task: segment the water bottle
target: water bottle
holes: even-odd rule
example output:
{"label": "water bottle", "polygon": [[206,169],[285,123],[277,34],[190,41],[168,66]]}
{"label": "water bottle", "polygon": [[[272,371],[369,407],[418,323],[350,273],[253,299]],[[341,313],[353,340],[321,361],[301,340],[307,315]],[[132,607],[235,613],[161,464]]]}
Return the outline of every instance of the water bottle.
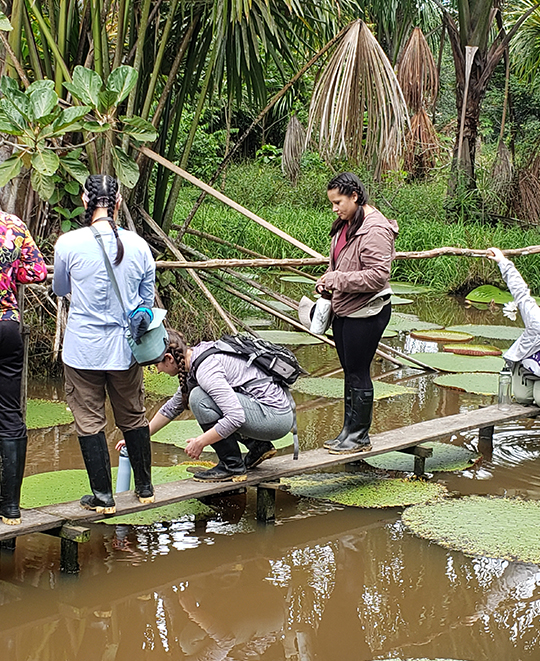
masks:
{"label": "water bottle", "polygon": [[130,490],[131,474],[131,466],[126,446],[123,446],[119,453],[119,460],[116,487],[116,493]]}
{"label": "water bottle", "polygon": [[505,365],[499,374],[498,387],[498,408],[501,410],[509,410],[511,403],[511,389],[512,375],[507,365]]}
{"label": "water bottle", "polygon": [[330,325],[331,317],[331,301],[332,293],[326,290],[323,290],[315,305],[314,310],[313,317],[311,322],[310,331],[317,334],[324,334]]}

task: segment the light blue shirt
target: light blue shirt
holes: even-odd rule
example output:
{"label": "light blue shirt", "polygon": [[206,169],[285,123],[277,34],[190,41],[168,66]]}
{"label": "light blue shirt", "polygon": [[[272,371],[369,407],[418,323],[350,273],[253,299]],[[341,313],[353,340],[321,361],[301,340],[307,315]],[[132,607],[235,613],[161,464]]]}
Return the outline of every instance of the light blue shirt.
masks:
{"label": "light blue shirt", "polygon": [[[63,363],[75,368],[95,370],[127,370],[133,362],[133,357],[126,338],[127,321],[106,269],[103,253],[90,228],[86,227],[61,235],[55,246],[53,289],[58,296],[72,294],[62,352]],[[140,306],[152,307],[154,299],[155,263],[147,242],[136,233],[119,228],[118,233],[124,247],[124,256],[122,262],[113,268],[127,314]],[[106,221],[93,224],[102,235],[105,248],[112,265],[116,256],[116,240],[112,229]]]}

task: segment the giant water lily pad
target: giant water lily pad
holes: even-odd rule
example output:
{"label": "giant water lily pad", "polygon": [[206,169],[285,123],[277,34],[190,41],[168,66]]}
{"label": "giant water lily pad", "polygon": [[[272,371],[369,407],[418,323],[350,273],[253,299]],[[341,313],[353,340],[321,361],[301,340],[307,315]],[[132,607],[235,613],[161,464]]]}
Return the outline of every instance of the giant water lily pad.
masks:
{"label": "giant water lily pad", "polygon": [[175,394],[179,386],[179,382],[177,378],[170,376],[162,372],[158,372],[154,367],[144,368],[144,385],[146,393],[162,397],[170,397]]}
{"label": "giant water lily pad", "polygon": [[444,352],[432,353],[422,352],[424,353],[415,353],[411,356],[430,366],[445,372],[499,372],[506,362],[501,358],[494,356],[461,356]]}
{"label": "giant water lily pad", "polygon": [[492,302],[502,305],[513,300],[512,296],[508,291],[504,291],[493,285],[483,285],[472,290],[466,297],[466,300],[471,302],[488,304]]}
{"label": "giant water lily pad", "polygon": [[316,281],[306,276],[300,275],[284,275],[280,277],[281,281],[299,283],[304,284],[308,284],[314,286]]}
{"label": "giant water lily pad", "polygon": [[293,331],[275,330],[258,330],[260,337],[276,344],[285,345],[307,345],[321,343],[320,339],[306,333]]}
{"label": "giant water lily pad", "polygon": [[271,307],[278,311],[289,313],[291,312],[293,308],[284,302],[272,299],[273,300],[265,300],[264,303],[270,307]]}
{"label": "giant water lily pad", "polygon": [[398,334],[397,331],[393,330],[388,330],[388,328],[386,328],[383,333],[382,338],[384,339],[388,339],[392,338],[397,337]]}
{"label": "giant water lily pad", "polygon": [[486,395],[496,395],[498,392],[498,374],[492,373],[472,372],[474,373],[460,373],[439,375],[434,379],[434,383],[439,386],[475,394]]}
{"label": "giant water lily pad", "polygon": [[517,339],[522,334],[524,329],[512,326],[486,325],[477,325],[468,324],[449,327],[445,330],[469,333],[476,337],[482,337],[488,339],[506,340],[513,341]]}
{"label": "giant water lily pad", "polygon": [[459,355],[481,356],[492,355],[497,356],[502,355],[502,350],[495,346],[471,344],[466,343],[464,344],[458,344],[446,345],[443,347],[443,351],[453,353]]}
{"label": "giant water lily pad", "polygon": [[269,327],[273,325],[273,320],[269,319],[252,317],[248,317],[243,319],[244,323],[248,326],[254,328],[265,327]]}
{"label": "giant water lily pad", "polygon": [[[329,377],[322,377],[312,378],[306,377],[298,380],[292,387],[293,389],[308,395],[326,397],[330,399],[342,399],[344,395],[344,385],[343,380]],[[377,400],[405,394],[414,394],[417,390],[407,387],[378,381],[374,381],[374,399]]]}
{"label": "giant water lily pad", "polygon": [[390,286],[393,292],[396,294],[410,295],[426,293],[432,290],[428,287],[420,285],[398,282],[391,281]]}
{"label": "giant water lily pad", "polygon": [[398,296],[394,294],[392,294],[391,299],[391,304],[394,305],[400,305],[409,304],[415,302],[411,299],[409,299]]}
{"label": "giant water lily pad", "polygon": [[71,412],[68,408],[66,402],[40,399],[30,399],[27,401],[26,424],[28,429],[41,429],[69,423],[73,422],[73,416]]}
{"label": "giant water lily pad", "polygon": [[540,528],[540,502],[511,498],[468,496],[468,497],[449,499],[438,502],[409,508],[403,514],[403,521],[413,532],[444,547],[460,551],[467,555],[475,557],[479,556],[540,564],[540,549],[538,532]]}
{"label": "giant water lily pad", "polygon": [[[31,508],[77,500],[84,494],[90,493],[87,471],[79,469],[66,470],[42,473],[26,477],[23,481],[21,501],[21,506],[25,508]],[[107,519],[106,523],[127,523],[135,525],[148,525],[155,522],[170,520],[189,514],[195,514],[208,513],[212,511],[197,500],[192,499],[167,506]],[[161,484],[191,478],[193,474],[186,469],[197,462],[187,462],[178,466],[152,467],[152,480],[154,484]],[[117,470],[116,466],[112,469],[113,485],[116,483]]]}
{"label": "giant water lily pad", "polygon": [[[201,428],[196,420],[174,420],[157,432],[152,437],[152,441],[155,442],[174,445],[180,448],[185,448],[187,439],[199,436],[202,432]],[[291,446],[293,443],[293,437],[291,432],[283,438],[273,441],[274,446],[279,449]],[[213,451],[212,446],[206,446],[205,451]]]}
{"label": "giant water lily pad", "polygon": [[[433,448],[433,455],[425,459],[425,468],[426,472],[450,472],[467,469],[473,464],[481,458],[480,454],[471,451],[463,447],[437,442],[422,443],[421,447]],[[414,468],[414,457],[405,453],[394,451],[385,454],[367,458],[365,462],[376,468],[392,471],[412,472]]]}
{"label": "giant water lily pad", "polygon": [[294,495],[330,501],[345,505],[366,508],[380,508],[404,506],[408,504],[424,502],[440,497],[446,493],[446,488],[442,485],[428,481],[381,477],[370,473],[315,473],[310,475],[287,478],[287,482],[290,492]]}
{"label": "giant water lily pad", "polygon": [[445,328],[440,330],[432,330],[412,331],[410,336],[416,339],[435,342],[468,342],[473,339],[472,335],[468,333],[459,332],[446,330]]}
{"label": "giant water lily pad", "polygon": [[390,321],[387,327],[390,330],[409,332],[413,330],[418,330],[439,329],[443,328],[441,325],[433,323],[421,321],[416,315],[403,313],[393,312],[391,316]]}

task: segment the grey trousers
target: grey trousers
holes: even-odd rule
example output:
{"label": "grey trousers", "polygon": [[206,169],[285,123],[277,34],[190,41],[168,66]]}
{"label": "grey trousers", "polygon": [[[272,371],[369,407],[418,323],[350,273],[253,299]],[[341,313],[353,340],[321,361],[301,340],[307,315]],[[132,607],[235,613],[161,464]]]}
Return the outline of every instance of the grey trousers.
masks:
{"label": "grey trousers", "polygon": [[[236,393],[245,414],[245,421],[238,430],[239,435],[247,439],[270,441],[280,439],[292,430],[293,422],[293,413],[291,409],[278,409],[266,405],[241,393]],[[223,417],[223,413],[210,396],[201,387],[197,387],[192,390],[189,399],[190,408],[200,425],[213,424]]]}

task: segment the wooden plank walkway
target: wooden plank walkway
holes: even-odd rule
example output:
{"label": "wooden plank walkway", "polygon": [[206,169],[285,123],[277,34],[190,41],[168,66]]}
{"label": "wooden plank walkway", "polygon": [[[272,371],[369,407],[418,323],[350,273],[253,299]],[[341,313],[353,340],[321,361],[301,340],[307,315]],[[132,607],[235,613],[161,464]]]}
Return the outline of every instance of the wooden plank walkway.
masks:
{"label": "wooden plank walkway", "polygon": [[[255,486],[290,476],[348,463],[396,450],[403,450],[425,442],[447,437],[470,429],[491,427],[497,424],[526,417],[534,417],[540,414],[540,408],[533,406],[524,406],[513,404],[505,411],[500,411],[496,405],[418,423],[408,426],[372,435],[372,450],[351,455],[332,455],[322,448],[301,452],[298,460],[293,460],[291,455],[284,455],[271,459],[249,473],[246,481],[241,483],[203,483],[192,480],[184,480],[155,486],[155,503],[142,506],[132,492],[116,493],[117,516],[171,504],[184,500],[203,497],[235,490],[242,486]],[[23,510],[22,523],[18,526],[9,526],[0,522],[0,541],[11,539],[26,534],[56,529],[67,523],[83,524],[102,520],[104,516],[81,508],[77,501],[52,505],[30,510]]]}

